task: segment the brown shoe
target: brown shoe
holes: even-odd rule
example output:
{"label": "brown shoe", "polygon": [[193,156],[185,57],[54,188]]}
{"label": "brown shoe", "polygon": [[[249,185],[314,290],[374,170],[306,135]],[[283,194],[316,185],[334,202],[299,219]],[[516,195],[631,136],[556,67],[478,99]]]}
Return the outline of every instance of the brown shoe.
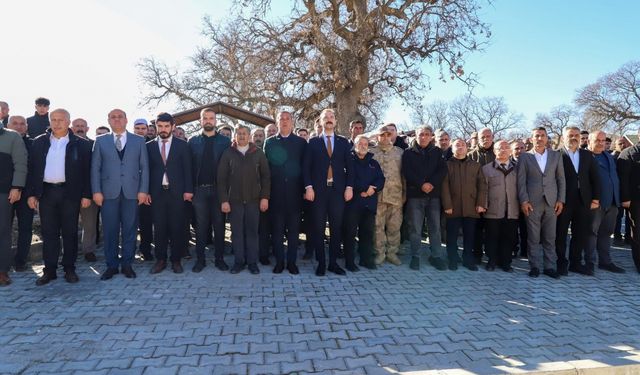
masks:
{"label": "brown shoe", "polygon": [[183,268],[180,261],[173,261],[172,264],[172,269],[174,273],[183,273]]}
{"label": "brown shoe", "polygon": [[0,272],[0,286],[7,286],[11,284],[12,282],[12,281],[7,272]]}
{"label": "brown shoe", "polygon": [[166,262],[167,261],[158,259],[155,263],[151,270],[150,274],[156,274],[162,272],[166,267]]}

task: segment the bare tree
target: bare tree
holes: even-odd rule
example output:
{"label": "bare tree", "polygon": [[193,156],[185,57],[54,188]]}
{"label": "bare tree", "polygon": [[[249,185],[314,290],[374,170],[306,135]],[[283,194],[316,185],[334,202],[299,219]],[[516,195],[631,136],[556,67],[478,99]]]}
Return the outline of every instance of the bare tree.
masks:
{"label": "bare tree", "polygon": [[640,61],[631,61],[615,72],[602,77],[595,82],[579,90],[575,100],[576,104],[582,107],[595,124],[607,124],[607,128],[618,134],[623,134],[628,129],[629,125],[640,122]]}
{"label": "bare tree", "polygon": [[[407,104],[421,102],[421,94],[428,85],[425,65],[439,66],[438,80],[457,79],[469,85],[476,83],[475,74],[465,74],[463,67],[467,53],[482,49],[490,35],[488,26],[479,20],[480,0],[409,0],[400,2],[388,0],[295,0],[291,18],[283,21],[267,21],[263,15],[243,13],[223,24],[214,24],[206,18],[204,33],[209,39],[208,46],[200,48],[191,59],[192,67],[181,73],[154,58],[145,59],[140,64],[141,79],[151,91],[142,101],[147,104],[175,97],[185,107],[221,100],[273,115],[278,106],[290,107],[301,120],[311,122],[323,107],[337,108],[339,130],[346,131],[350,120],[364,115],[377,122],[390,97],[397,96]],[[269,0],[244,0],[262,12],[268,8]]]}
{"label": "bare tree", "polygon": [[450,127],[452,135],[468,138],[474,132],[486,127],[491,128],[496,137],[506,136],[507,131],[517,128],[521,126],[524,118],[522,114],[511,112],[503,97],[488,97],[478,98],[471,95],[466,95],[455,100],[450,104],[448,113],[450,121]]}
{"label": "bare tree", "polygon": [[562,132],[565,127],[571,125],[582,127],[580,121],[580,114],[574,107],[567,105],[561,105],[551,109],[548,113],[538,113],[534,121],[534,125],[537,127],[542,126],[546,128],[550,139],[558,139],[562,136]]}

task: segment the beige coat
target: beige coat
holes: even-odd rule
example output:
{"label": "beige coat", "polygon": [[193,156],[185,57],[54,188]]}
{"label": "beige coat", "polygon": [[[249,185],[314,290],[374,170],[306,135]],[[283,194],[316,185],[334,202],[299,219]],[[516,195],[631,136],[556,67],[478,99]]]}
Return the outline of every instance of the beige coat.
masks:
{"label": "beige coat", "polygon": [[486,195],[484,199],[488,205],[483,205],[487,210],[484,215],[485,218],[492,219],[503,219],[508,209],[508,219],[518,219],[519,215],[519,205],[517,187],[517,173],[512,161],[511,164],[511,171],[506,176],[499,168],[499,162],[495,161],[486,165],[482,169],[486,186]]}

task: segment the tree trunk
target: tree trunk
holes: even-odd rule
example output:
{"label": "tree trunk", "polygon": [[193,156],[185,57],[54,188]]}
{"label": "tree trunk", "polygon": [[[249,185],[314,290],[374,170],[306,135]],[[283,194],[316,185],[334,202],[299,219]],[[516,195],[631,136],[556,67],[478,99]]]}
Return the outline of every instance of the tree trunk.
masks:
{"label": "tree trunk", "polygon": [[338,134],[349,137],[349,123],[356,119],[364,120],[363,119],[358,109],[358,98],[361,94],[361,91],[357,93],[357,90],[352,88],[336,93],[335,97],[336,101],[336,127]]}

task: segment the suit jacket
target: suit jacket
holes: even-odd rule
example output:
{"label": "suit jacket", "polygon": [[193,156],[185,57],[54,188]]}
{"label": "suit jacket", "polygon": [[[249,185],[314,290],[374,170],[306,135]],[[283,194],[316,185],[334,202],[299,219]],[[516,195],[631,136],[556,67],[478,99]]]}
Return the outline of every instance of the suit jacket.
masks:
{"label": "suit jacket", "polygon": [[271,192],[270,211],[286,212],[287,208],[297,211],[301,210],[304,190],[302,172],[302,168],[304,153],[308,143],[300,137],[292,133],[286,138],[278,134],[267,139],[264,146],[264,152],[269,163],[271,175]]}
{"label": "suit jacket", "polygon": [[640,143],[624,149],[620,154],[617,160],[617,170],[620,180],[620,198],[622,202],[631,201],[631,200],[636,201],[640,200]]}
{"label": "suit jacket", "polygon": [[149,141],[146,145],[148,153],[149,169],[149,192],[151,196],[160,194],[162,187],[162,182],[165,171],[169,184],[169,193],[177,198],[182,199],[184,193],[193,193],[193,186],[191,158],[191,154],[187,142],[172,136],[171,144],[166,164],[163,163],[158,140]]}
{"label": "suit jacket", "polygon": [[[69,141],[66,147],[65,156],[65,184],[64,186],[65,196],[71,199],[91,198],[90,174],[91,152],[91,144],[86,140],[76,136],[69,130]],[[37,137],[31,145],[29,156],[29,162],[26,195],[28,197],[34,196],[40,199],[43,193],[44,177],[47,156],[51,143],[50,141],[51,131],[47,130],[45,133]]]}
{"label": "suit jacket", "polygon": [[329,157],[324,139],[320,136],[310,139],[305,151],[303,170],[303,176],[304,186],[312,186],[315,192],[326,190],[327,186],[327,173],[330,164],[332,166],[333,180],[333,185],[336,190],[342,193],[347,186],[353,187],[353,161],[349,154],[351,149],[347,139],[334,133],[332,140],[332,156]]}
{"label": "suit jacket", "polygon": [[116,199],[122,191],[126,199],[136,199],[139,192],[148,193],[149,181],[148,156],[144,138],[128,132],[122,161],[119,156],[115,144],[115,137],[113,133],[105,134],[97,137],[94,144],[91,166],[91,184],[93,193],[102,193],[105,199]]}
{"label": "suit jacket", "polygon": [[582,149],[578,149],[579,155],[579,169],[577,174],[570,157],[565,148],[561,148],[560,152],[562,156],[566,183],[566,196],[569,197],[579,194],[582,204],[585,208],[589,208],[592,200],[599,200],[601,188],[599,177],[598,166],[593,157],[590,151]]}
{"label": "suit jacket", "polygon": [[521,154],[517,166],[518,192],[519,200],[521,204],[527,202],[531,203],[535,207],[540,204],[546,204],[553,207],[556,202],[565,202],[566,192],[566,184],[563,165],[560,153],[552,150],[547,150],[547,160],[544,172],[541,170],[534,155],[534,148],[531,151]]}

